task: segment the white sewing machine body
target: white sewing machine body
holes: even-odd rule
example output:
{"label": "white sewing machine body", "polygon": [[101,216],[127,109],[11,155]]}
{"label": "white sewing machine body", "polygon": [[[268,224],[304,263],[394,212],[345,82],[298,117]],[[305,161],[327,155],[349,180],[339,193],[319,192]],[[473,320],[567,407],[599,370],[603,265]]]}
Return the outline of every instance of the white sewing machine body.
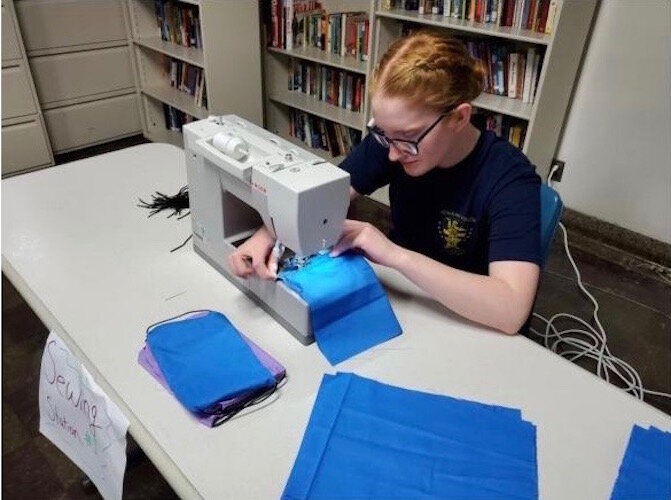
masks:
{"label": "white sewing machine body", "polygon": [[306,257],[333,246],[339,238],[349,205],[349,174],[311,153],[235,115],[226,115],[190,123],[183,126],[194,250],[243,291],[257,301],[303,344],[310,344],[313,340],[308,304],[282,282],[263,280],[255,276],[244,280],[232,274],[227,263],[228,256],[263,224],[289,249],[298,257]]}

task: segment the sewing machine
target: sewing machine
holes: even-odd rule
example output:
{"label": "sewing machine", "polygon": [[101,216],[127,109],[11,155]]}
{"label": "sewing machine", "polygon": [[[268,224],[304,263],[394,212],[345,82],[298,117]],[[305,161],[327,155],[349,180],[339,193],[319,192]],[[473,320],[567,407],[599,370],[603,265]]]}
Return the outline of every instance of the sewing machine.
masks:
{"label": "sewing machine", "polygon": [[349,174],[311,153],[235,115],[227,115],[185,124],[183,130],[194,246],[195,251],[239,288],[254,299],[303,344],[310,344],[313,340],[308,304],[280,281],[264,280],[255,276],[245,279],[233,275],[227,264],[227,257],[263,223],[286,249],[283,261],[301,262],[310,256],[333,246],[339,238],[349,204]]}

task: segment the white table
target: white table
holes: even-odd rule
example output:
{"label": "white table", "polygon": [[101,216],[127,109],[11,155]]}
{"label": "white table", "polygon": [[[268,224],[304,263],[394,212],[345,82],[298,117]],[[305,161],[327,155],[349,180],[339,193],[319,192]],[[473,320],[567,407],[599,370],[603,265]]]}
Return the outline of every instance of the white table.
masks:
{"label": "white table", "polygon": [[[294,461],[323,373],[336,373],[314,346],[304,347],[255,304],[194,253],[190,244],[173,253],[168,252],[190,235],[190,219],[166,219],[162,213],[147,220],[147,211],[136,207],[138,198],[149,199],[154,191],[173,194],[186,183],[183,151],[173,146],[150,143],[2,181],[2,269],[45,324],[61,336],[129,419],[132,435],[181,497],[276,498],[281,494]],[[461,320],[434,303],[401,277],[383,268],[376,268],[404,330],[404,335],[339,365],[336,370],[354,372],[386,383],[521,409],[524,418],[537,424],[540,493],[543,498],[609,498],[632,425],[653,425],[671,432],[671,418],[520,336],[508,337]],[[277,402],[213,430],[198,424],[136,361],[148,325],[196,308],[221,311],[243,332],[287,366],[288,379]]]}

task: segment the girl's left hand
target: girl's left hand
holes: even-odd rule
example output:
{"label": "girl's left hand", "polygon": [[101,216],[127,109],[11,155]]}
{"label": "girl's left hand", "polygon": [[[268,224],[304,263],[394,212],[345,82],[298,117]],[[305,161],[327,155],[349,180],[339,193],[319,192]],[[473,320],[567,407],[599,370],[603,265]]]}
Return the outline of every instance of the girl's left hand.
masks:
{"label": "girl's left hand", "polygon": [[394,267],[402,252],[402,248],[392,242],[379,230],[374,226],[368,223],[346,219],[343,228],[343,232],[338,242],[333,248],[330,254],[333,258],[351,249],[360,249],[368,259],[375,263],[389,267]]}

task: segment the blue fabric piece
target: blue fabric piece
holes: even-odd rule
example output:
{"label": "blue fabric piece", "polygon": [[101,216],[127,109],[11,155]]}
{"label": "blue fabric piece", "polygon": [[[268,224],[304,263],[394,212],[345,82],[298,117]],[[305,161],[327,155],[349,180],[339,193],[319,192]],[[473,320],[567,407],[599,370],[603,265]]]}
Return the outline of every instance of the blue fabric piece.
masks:
{"label": "blue fabric piece", "polygon": [[632,430],[628,444],[611,497],[614,500],[634,498],[641,499],[671,499],[671,433],[662,431],[653,427],[647,430],[635,425]]}
{"label": "blue fabric piece", "polygon": [[295,291],[308,303],[314,337],[320,349],[329,362],[333,365],[338,363],[400,334],[402,330],[391,307],[384,291],[370,265],[362,256],[351,253],[334,258],[324,255],[315,256],[304,268],[282,271],[279,276],[291,289]]}
{"label": "blue fabric piece", "polygon": [[339,373],[335,376],[324,376],[294,467],[283,494],[284,498],[303,498],[325,496],[480,498],[538,498],[535,425],[522,420],[519,410],[505,408],[394,387],[350,374]]}
{"label": "blue fabric piece", "polygon": [[169,386],[179,401],[189,410],[195,412],[203,412],[220,401],[233,398],[241,394],[270,387],[276,383],[271,373],[257,358],[247,343],[241,338],[240,334],[225,316],[218,312],[208,311],[203,315],[163,322],[150,328],[147,333],[147,343]]}

